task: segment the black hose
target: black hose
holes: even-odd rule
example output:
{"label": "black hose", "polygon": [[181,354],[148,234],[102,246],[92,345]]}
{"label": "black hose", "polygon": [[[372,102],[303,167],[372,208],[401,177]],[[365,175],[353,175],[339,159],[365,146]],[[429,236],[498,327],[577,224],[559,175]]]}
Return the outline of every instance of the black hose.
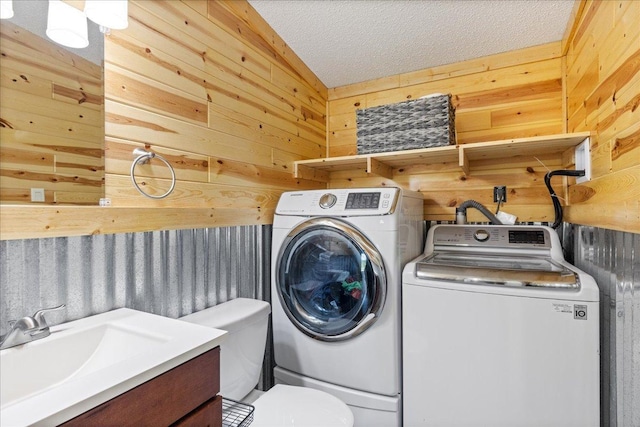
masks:
{"label": "black hose", "polygon": [[[502,225],[502,222],[484,206],[478,202],[474,200],[467,200],[459,205],[456,209],[456,221],[458,224],[462,223],[462,224],[466,223],[466,212],[467,208],[471,207],[475,208],[485,215],[489,219],[493,225]],[[460,218],[460,220],[457,219]]]}
{"label": "black hose", "polygon": [[586,175],[584,170],[555,170],[553,171],[549,171],[545,176],[544,180],[551,197],[553,204],[554,208],[555,220],[552,226],[553,229],[555,229],[561,224],[563,217],[563,210],[560,202],[557,195],[553,189],[550,182],[552,177],[557,175],[562,176],[573,176],[578,177]]}

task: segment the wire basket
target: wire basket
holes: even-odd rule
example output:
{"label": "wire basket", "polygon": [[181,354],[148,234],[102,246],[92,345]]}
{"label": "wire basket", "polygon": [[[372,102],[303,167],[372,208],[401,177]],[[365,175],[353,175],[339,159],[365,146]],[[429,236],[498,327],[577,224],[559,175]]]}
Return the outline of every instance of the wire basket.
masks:
{"label": "wire basket", "polygon": [[227,398],[222,398],[222,427],[247,427],[253,422],[254,406],[235,401]]}
{"label": "wire basket", "polygon": [[356,110],[357,128],[357,154],[364,154],[451,145],[455,144],[455,110],[451,101],[451,94],[434,94],[418,99],[392,104]]}

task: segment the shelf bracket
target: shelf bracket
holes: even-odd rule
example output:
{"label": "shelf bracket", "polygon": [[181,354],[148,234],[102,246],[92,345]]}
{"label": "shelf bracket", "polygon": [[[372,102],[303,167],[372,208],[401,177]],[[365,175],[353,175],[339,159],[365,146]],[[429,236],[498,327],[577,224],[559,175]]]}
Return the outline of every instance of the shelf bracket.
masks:
{"label": "shelf bracket", "polygon": [[470,175],[469,160],[465,152],[465,150],[463,146],[459,146],[458,148],[459,162],[459,166],[463,171],[463,172],[466,176]]}
{"label": "shelf bracket", "polygon": [[388,165],[372,157],[367,157],[367,174],[373,174],[389,179],[393,179],[393,169]]}
{"label": "shelf bracket", "polygon": [[327,171],[321,170],[304,165],[300,164],[294,163],[294,177],[298,179],[302,179],[320,182],[326,183],[329,182],[329,174]]}

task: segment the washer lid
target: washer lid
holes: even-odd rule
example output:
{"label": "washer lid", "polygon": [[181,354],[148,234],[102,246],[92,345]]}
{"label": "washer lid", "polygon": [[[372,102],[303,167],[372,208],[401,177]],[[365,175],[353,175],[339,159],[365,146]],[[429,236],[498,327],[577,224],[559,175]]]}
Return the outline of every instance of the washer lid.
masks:
{"label": "washer lid", "polygon": [[416,262],[416,274],[418,278],[471,284],[552,289],[579,291],[580,287],[579,277],[575,272],[547,257],[491,255],[468,252],[453,252],[439,251]]}

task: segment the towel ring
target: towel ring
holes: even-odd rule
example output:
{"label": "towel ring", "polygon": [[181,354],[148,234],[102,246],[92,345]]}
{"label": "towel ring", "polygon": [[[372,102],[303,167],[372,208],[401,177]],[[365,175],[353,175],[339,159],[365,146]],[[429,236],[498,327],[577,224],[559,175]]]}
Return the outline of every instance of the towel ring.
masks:
{"label": "towel ring", "polygon": [[[155,153],[146,150],[142,148],[134,148],[133,153],[135,159],[131,165],[130,174],[134,187],[143,195],[149,198],[156,199],[161,199],[165,198],[174,190],[176,182],[176,177],[174,169],[168,161],[163,157]],[[139,163],[144,164],[149,163],[152,158],[157,158],[166,164],[170,171],[172,176],[172,182],[170,188],[166,193],[159,195],[150,195],[142,190],[136,181],[135,176],[135,168]]]}

